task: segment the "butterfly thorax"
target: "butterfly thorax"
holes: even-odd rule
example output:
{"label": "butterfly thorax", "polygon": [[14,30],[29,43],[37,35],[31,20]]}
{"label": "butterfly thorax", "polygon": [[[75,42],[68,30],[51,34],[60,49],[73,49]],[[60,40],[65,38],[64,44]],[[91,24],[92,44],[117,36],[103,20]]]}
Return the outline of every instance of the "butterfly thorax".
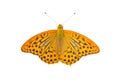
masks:
{"label": "butterfly thorax", "polygon": [[59,23],[57,30],[57,36],[56,34],[57,38],[56,36],[57,46],[56,44],[57,48],[57,54],[60,55],[63,53],[63,49],[64,41],[64,33],[63,26],[60,24]]}

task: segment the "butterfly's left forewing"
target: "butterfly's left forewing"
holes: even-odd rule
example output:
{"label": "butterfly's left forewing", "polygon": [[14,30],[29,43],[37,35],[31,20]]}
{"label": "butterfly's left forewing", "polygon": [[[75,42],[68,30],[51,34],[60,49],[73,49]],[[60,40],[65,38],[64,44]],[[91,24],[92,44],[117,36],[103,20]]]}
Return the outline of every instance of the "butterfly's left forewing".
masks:
{"label": "butterfly's left forewing", "polygon": [[46,48],[53,39],[55,37],[56,31],[57,30],[48,30],[50,31],[46,31],[38,34],[34,36],[24,43],[22,47],[21,48],[22,51],[24,52],[28,52],[38,55],[38,54],[42,54],[43,51],[41,51],[46,49]]}

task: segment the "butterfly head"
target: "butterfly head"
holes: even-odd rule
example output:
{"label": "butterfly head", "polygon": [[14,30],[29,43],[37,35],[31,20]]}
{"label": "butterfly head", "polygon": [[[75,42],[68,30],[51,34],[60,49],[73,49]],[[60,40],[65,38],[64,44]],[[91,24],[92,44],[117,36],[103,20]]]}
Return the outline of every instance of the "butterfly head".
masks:
{"label": "butterfly head", "polygon": [[63,26],[60,24],[59,23],[57,30],[57,35],[61,37],[62,35],[63,37]]}
{"label": "butterfly head", "polygon": [[59,30],[63,30],[63,28],[62,24],[59,24],[58,27]]}

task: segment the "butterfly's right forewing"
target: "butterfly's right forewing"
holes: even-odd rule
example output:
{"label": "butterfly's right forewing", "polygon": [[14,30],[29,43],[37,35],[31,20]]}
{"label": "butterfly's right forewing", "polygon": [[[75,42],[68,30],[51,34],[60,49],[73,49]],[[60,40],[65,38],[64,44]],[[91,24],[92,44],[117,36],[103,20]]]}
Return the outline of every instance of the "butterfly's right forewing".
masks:
{"label": "butterfly's right forewing", "polygon": [[79,56],[84,56],[85,55],[98,53],[100,50],[96,43],[92,41],[92,40],[85,36],[76,32],[66,30],[65,33],[69,35],[67,37],[69,41],[73,47],[76,51]]}

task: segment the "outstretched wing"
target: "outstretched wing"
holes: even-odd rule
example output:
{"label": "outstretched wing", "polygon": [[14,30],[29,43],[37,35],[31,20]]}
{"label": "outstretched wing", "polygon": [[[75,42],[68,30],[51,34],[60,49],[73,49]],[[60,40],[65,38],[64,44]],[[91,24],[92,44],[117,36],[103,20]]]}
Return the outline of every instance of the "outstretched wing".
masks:
{"label": "outstretched wing", "polygon": [[64,44],[65,48],[64,51],[60,59],[62,60],[60,61],[66,64],[70,65],[76,62],[77,61],[83,56],[90,54],[94,54],[99,52],[99,47],[91,40],[87,37],[83,35],[76,32],[71,31],[67,30],[64,30],[65,42],[65,46]]}
{"label": "outstretched wing", "polygon": [[52,63],[50,64],[55,63],[57,63],[59,59],[58,58],[57,54],[56,53],[56,47],[55,49],[56,45],[56,30],[48,30],[50,31],[46,31],[41,33],[34,36],[24,43],[22,47],[21,48],[22,51],[24,52],[28,52],[39,56],[41,59],[42,60],[47,63]]}

